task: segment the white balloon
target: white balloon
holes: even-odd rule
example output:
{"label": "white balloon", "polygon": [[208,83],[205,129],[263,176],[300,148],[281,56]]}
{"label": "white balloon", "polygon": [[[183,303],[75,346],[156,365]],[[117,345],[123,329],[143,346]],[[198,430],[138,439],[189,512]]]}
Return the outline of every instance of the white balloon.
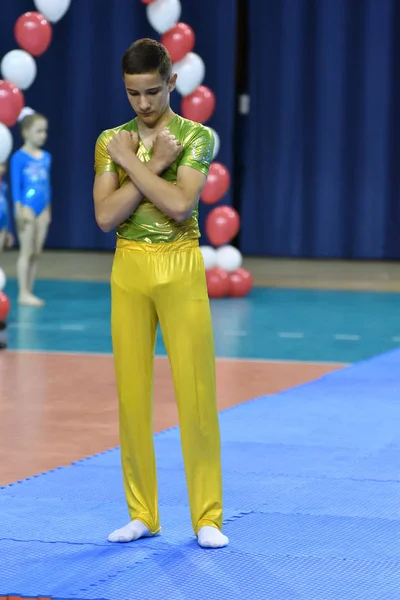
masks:
{"label": "white balloon", "polygon": [[4,56],[1,62],[1,70],[3,78],[9,81],[22,90],[29,88],[32,84],[37,74],[37,69],[36,62],[30,54],[23,50],[17,49],[9,52]]}
{"label": "white balloon", "polygon": [[200,250],[201,250],[205,267],[206,271],[215,267],[217,263],[216,250],[210,246],[203,245],[205,246],[200,246]]}
{"label": "white balloon", "polygon": [[150,24],[159,34],[163,34],[173,27],[179,20],[181,13],[181,5],[180,0],[155,0],[147,6],[147,17]]}
{"label": "white balloon", "polygon": [[173,72],[177,74],[176,89],[183,97],[190,94],[203,82],[205,74],[205,65],[203,60],[197,53],[190,52],[180,61],[173,64]]}
{"label": "white balloon", "polygon": [[31,108],[26,106],[25,108],[24,106],[20,113],[18,119],[18,121],[20,121],[25,117],[32,114],[35,114],[36,111],[35,110]]}
{"label": "white balloon", "polygon": [[0,267],[0,292],[4,290],[6,283],[6,276],[3,270]]}
{"label": "white balloon", "polygon": [[6,161],[10,155],[13,147],[13,138],[11,132],[7,126],[0,122],[0,164]]}
{"label": "white balloon", "polygon": [[71,0],[34,0],[34,3],[38,11],[50,22],[55,23],[62,18],[69,8]]}
{"label": "white balloon", "polygon": [[209,127],[208,128],[212,133],[214,137],[214,143],[213,160],[215,159],[219,151],[220,147],[220,139],[217,133],[213,128]]}
{"label": "white balloon", "polygon": [[240,268],[242,264],[243,260],[242,255],[239,250],[234,247],[230,245],[224,245],[217,249],[216,252],[217,266],[223,269],[227,272],[232,272]]}

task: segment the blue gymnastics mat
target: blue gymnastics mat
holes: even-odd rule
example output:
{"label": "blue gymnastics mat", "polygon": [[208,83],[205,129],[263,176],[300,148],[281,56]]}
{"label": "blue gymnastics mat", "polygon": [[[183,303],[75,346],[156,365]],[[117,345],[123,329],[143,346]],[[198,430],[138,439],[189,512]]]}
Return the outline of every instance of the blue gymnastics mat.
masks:
{"label": "blue gymnastics mat", "polygon": [[118,448],[0,489],[0,595],[45,596],[57,599],[118,600],[154,599],[171,600],[246,600],[396,600],[400,595],[400,349],[325,376],[319,380],[273,396],[257,399],[225,411],[220,417],[223,446],[225,520],[224,530],[230,538],[230,546],[217,552],[198,548],[191,526],[178,427],[155,436],[158,466],[160,507],[163,530],[162,536],[124,545],[108,544],[107,534],[127,521]]}

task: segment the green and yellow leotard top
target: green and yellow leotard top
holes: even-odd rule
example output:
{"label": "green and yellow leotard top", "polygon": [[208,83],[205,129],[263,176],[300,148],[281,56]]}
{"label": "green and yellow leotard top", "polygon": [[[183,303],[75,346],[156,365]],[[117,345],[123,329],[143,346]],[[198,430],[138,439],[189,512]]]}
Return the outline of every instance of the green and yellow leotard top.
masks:
{"label": "green and yellow leotard top", "polygon": [[[196,239],[200,237],[198,222],[198,203],[188,219],[181,224],[160,211],[148,200],[144,198],[134,213],[117,228],[117,237],[131,240],[154,243],[171,242],[187,239]],[[176,114],[167,126],[171,133],[177,138],[184,149],[178,158],[162,175],[164,179],[172,183],[176,183],[178,166],[189,166],[201,172],[207,176],[212,158],[214,146],[214,137],[210,129],[199,123],[188,120]],[[120,187],[129,181],[128,175],[108,156],[107,145],[115,134],[122,129],[138,132],[137,117],[131,121],[118,127],[103,131],[97,139],[95,150],[95,171],[96,177],[105,172],[114,172],[118,174]],[[152,150],[147,151],[139,136],[139,147],[137,153],[138,158],[144,162],[148,162],[152,155]]]}

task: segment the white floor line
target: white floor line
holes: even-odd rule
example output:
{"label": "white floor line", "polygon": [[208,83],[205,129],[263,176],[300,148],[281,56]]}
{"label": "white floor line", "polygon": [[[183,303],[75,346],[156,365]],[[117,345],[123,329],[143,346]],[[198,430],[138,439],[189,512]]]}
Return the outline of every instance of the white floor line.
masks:
{"label": "white floor line", "polygon": [[24,322],[19,322],[17,323],[10,323],[8,326],[9,329],[15,329],[24,330],[28,329],[36,331],[85,331],[86,329],[85,325],[81,324],[56,324],[46,323]]}
{"label": "white floor line", "polygon": [[304,333],[300,332],[279,332],[278,335],[280,338],[291,339],[303,339],[304,337]]}

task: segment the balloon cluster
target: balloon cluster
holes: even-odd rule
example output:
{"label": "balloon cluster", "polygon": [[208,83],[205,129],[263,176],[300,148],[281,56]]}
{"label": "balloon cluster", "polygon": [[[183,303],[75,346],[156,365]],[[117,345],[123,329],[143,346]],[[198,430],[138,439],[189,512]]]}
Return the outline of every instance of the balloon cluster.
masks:
{"label": "balloon cluster", "polygon": [[[181,0],[141,0],[147,7],[147,17],[150,24],[161,36],[161,42],[167,49],[172,59],[174,72],[178,74],[176,88],[182,97],[181,106],[182,117],[204,124],[212,117],[215,110],[216,102],[214,92],[203,84],[205,76],[205,66],[201,57],[193,51],[195,44],[195,33],[189,25],[179,21],[181,14]],[[201,246],[206,270],[208,293],[211,298],[219,298],[228,296],[237,297],[248,295],[253,284],[251,273],[242,268],[242,254],[230,244],[240,230],[240,219],[236,210],[229,206],[223,205],[212,209],[206,217],[206,234],[212,246]],[[219,151],[220,141],[216,131],[210,128],[215,140],[213,157],[206,184],[201,195],[201,201],[208,205],[216,204],[225,196],[231,186],[229,170],[223,164],[214,161]]]}
{"label": "balloon cluster", "polygon": [[14,27],[14,36],[19,48],[10,51],[4,55],[0,63],[1,78],[0,83],[0,163],[7,160],[12,151],[13,141],[10,129],[19,120],[28,114],[32,114],[34,110],[25,106],[23,91],[28,89],[36,79],[37,69],[35,58],[43,54],[50,45],[53,33],[51,23],[55,23],[61,19],[69,8],[71,0],[33,0],[38,12],[28,12],[21,15],[17,20]]}

